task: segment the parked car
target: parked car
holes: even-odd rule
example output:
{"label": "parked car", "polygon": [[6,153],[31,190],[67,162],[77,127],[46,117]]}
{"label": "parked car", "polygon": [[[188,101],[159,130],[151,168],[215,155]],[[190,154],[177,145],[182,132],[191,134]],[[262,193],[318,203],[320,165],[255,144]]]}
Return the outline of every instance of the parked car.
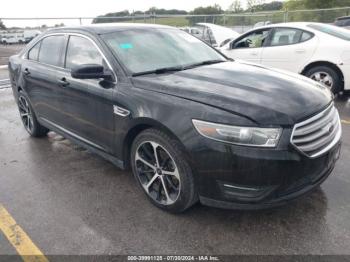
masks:
{"label": "parked car", "polygon": [[20,44],[25,43],[25,39],[23,35],[23,34],[10,33],[10,34],[3,35],[1,39],[1,43],[4,44]]}
{"label": "parked car", "polygon": [[350,29],[350,16],[345,16],[337,18],[336,19],[334,23],[334,25],[348,29]]}
{"label": "parked car", "polygon": [[100,155],[123,169],[131,169],[140,188],[154,205],[170,212],[182,212],[198,201],[206,205],[225,208],[254,209],[281,205],[318,187],[331,173],[339,156],[341,135],[341,124],[331,93],[326,87],[297,74],[290,74],[243,62],[232,61],[204,42],[180,30],[168,26],[118,23],[54,29],[44,33],[34,40],[17,55],[11,57],[9,63],[10,78],[14,95],[24,127],[32,137],[43,137],[51,130]]}
{"label": "parked car", "polygon": [[198,38],[202,38],[203,34],[203,32],[197,28],[195,27],[184,27],[180,28],[180,29],[195,36]]}
{"label": "parked car", "polygon": [[202,37],[199,37],[214,47],[219,47],[224,45],[229,41],[237,38],[237,37],[241,35],[237,32],[229,28],[222,26],[210,23],[199,23],[195,24],[198,25],[201,29],[202,27]]}
{"label": "parked car", "polygon": [[25,30],[23,34],[24,34],[25,43],[28,43],[37,36],[41,34],[41,31],[37,30]]}
{"label": "parked car", "polygon": [[265,26],[260,28],[251,30],[223,46],[220,50],[229,57],[249,61],[267,66],[286,70],[304,75],[327,86],[331,90],[335,93],[350,89],[350,31],[331,25],[316,23],[285,23]]}
{"label": "parked car", "polygon": [[260,27],[272,24],[271,21],[263,21],[259,22],[258,22],[255,24],[254,25],[253,29],[254,28]]}

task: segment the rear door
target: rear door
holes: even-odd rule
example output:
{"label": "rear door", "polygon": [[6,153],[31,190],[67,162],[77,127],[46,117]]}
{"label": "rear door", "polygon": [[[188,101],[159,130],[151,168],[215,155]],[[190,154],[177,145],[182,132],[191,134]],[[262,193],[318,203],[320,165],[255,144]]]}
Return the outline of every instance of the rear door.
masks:
{"label": "rear door", "polygon": [[51,35],[53,36],[48,36],[39,41],[27,54],[27,60],[25,58],[21,68],[25,83],[25,90],[27,93],[38,117],[51,120],[52,121],[58,121],[60,114],[57,102],[57,72],[63,70],[63,64],[62,53],[65,41],[65,35]]}
{"label": "rear door", "polygon": [[256,63],[261,63],[261,57],[263,50],[264,46],[266,45],[269,40],[271,28],[265,28],[263,29],[259,29],[248,33],[240,37],[231,43],[227,50],[221,50],[229,57],[235,59],[239,59],[248,61]]}
{"label": "rear door", "polygon": [[294,28],[286,28],[283,27],[279,28],[275,28],[271,34],[271,39],[263,50],[262,52],[261,63],[264,65],[277,68],[286,70],[298,73],[301,67],[307,63],[312,56],[317,46],[318,42],[316,38],[313,33],[305,31],[300,29]]}

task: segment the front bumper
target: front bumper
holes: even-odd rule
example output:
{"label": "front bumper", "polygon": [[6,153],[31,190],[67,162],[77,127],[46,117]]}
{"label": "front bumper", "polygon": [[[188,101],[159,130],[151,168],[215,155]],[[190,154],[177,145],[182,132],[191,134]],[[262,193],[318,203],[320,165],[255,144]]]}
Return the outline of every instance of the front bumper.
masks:
{"label": "front bumper", "polygon": [[[282,205],[291,200],[310,192],[319,185],[330,175],[339,156],[341,144],[340,140],[332,149],[317,158],[310,158],[300,153],[291,145],[288,145],[285,149],[280,148],[272,149],[252,148],[232,145],[206,140],[204,146],[192,153],[194,160],[198,189],[201,203],[206,205],[224,208],[239,209],[259,209],[272,207]],[[284,137],[290,136],[286,133]]]}

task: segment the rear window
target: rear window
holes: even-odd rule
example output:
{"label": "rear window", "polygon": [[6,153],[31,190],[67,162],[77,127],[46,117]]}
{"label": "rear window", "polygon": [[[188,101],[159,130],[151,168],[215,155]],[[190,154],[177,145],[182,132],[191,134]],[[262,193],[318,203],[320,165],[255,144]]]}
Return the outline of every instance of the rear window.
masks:
{"label": "rear window", "polygon": [[335,37],[345,40],[350,41],[350,31],[345,29],[330,25],[313,24],[309,24],[308,27]]}
{"label": "rear window", "polygon": [[336,26],[344,26],[345,20],[336,20],[335,23]]}
{"label": "rear window", "polygon": [[62,62],[61,56],[61,52],[65,39],[66,38],[62,35],[59,35],[55,36],[50,36],[43,39],[41,45],[39,56],[39,62],[55,66],[61,66],[61,60]]}
{"label": "rear window", "polygon": [[342,17],[344,18],[339,18],[335,20],[334,24],[337,26],[341,26],[339,27],[345,26],[349,26],[350,24],[350,17]]}
{"label": "rear window", "polygon": [[313,36],[314,35],[308,32],[304,31],[301,37],[300,42],[303,42],[308,40],[312,38]]}

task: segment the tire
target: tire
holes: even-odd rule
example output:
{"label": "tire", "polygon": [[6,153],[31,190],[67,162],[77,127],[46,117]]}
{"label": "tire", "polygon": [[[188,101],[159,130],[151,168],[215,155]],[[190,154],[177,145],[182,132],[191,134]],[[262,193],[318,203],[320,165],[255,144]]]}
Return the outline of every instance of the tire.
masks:
{"label": "tire", "polygon": [[[342,81],[341,76],[332,68],[328,66],[317,66],[310,68],[304,75],[316,81],[324,84],[335,94],[336,94],[342,91],[343,84]],[[330,85],[329,86],[330,81],[325,81],[327,76],[331,80],[332,84]]]}
{"label": "tire", "polygon": [[[198,201],[198,198],[191,169],[187,161],[178,141],[171,138],[163,132],[156,129],[148,129],[140,133],[134,140],[131,149],[131,165],[134,176],[138,184],[147,196],[150,201],[157,207],[172,213],[179,213],[184,211]],[[157,155],[154,154],[156,148]]]}
{"label": "tire", "polygon": [[31,136],[36,137],[41,137],[46,136],[49,131],[47,128],[39,124],[35,113],[28,97],[23,91],[19,91],[17,102],[18,107],[20,114],[21,119],[24,126],[26,130]]}

